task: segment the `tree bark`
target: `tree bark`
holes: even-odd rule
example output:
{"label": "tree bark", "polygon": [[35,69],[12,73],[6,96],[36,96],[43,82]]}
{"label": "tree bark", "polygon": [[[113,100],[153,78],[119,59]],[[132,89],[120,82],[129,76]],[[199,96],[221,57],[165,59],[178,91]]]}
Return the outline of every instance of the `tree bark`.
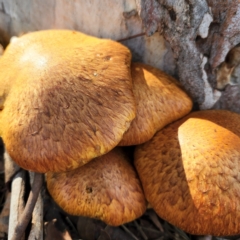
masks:
{"label": "tree bark", "polygon": [[159,31],[169,43],[173,51],[177,66],[178,77],[180,81],[196,103],[199,105],[200,109],[219,108],[229,109],[233,111],[240,112],[240,100],[239,87],[228,86],[223,93],[216,90],[216,76],[214,71],[219,64],[224,61],[227,54],[230,49],[240,42],[240,30],[239,26],[240,14],[240,4],[238,0],[207,0],[202,0],[198,1],[192,0],[181,0],[177,1],[169,0],[150,0],[148,1],[138,0],[138,11],[146,30],[147,36]]}

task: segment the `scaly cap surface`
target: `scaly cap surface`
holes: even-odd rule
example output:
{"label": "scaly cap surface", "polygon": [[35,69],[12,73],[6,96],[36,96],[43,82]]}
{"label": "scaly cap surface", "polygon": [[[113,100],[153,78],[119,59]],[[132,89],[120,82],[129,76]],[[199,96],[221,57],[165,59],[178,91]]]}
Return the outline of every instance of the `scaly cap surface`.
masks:
{"label": "scaly cap surface", "polygon": [[199,235],[235,235],[240,233],[240,141],[240,115],[231,112],[220,110],[211,110],[192,113],[183,119],[169,125],[160,131],[148,142],[137,147],[135,154],[135,165],[142,183],[146,197],[159,216],[182,229],[192,234]]}
{"label": "scaly cap surface", "polygon": [[118,226],[124,223],[132,221],[141,216],[146,211],[146,201],[142,189],[141,184],[135,171],[120,148],[116,148],[106,154],[93,160],[85,165],[72,171],[64,173],[47,173],[47,186],[49,191],[56,203],[68,213],[74,215],[78,215],[101,219],[103,221],[110,225]]}
{"label": "scaly cap surface", "polygon": [[133,91],[137,108],[136,117],[132,122],[129,129],[124,135],[119,145],[123,146],[130,145],[137,145],[145,142],[151,139],[156,132],[168,124],[184,116],[190,112],[192,108],[192,102],[189,96],[181,88],[179,83],[174,78],[158,69],[142,63],[132,63],[131,69],[133,84]]}
{"label": "scaly cap surface", "polygon": [[16,163],[26,169],[38,172],[57,171],[64,171],[73,169],[90,161],[91,159],[106,153],[116,146],[119,142],[135,116],[135,103],[132,91],[132,85],[130,73],[130,65],[131,55],[129,50],[117,42],[88,36],[79,32],[64,30],[48,30],[44,31],[34,32],[22,36],[9,46],[0,60],[0,120],[0,133],[4,141],[7,150]]}

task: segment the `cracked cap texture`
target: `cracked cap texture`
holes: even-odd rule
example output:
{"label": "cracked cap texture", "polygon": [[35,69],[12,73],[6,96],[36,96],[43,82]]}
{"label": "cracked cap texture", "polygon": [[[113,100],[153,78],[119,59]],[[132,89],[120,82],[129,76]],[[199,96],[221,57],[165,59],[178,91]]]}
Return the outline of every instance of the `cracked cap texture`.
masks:
{"label": "cracked cap texture", "polygon": [[212,235],[216,236],[235,235],[240,233],[240,158],[240,115],[235,113],[222,110],[210,110],[192,113],[183,119],[171,124],[160,131],[148,142],[137,147],[135,154],[135,165],[140,177],[146,197],[159,216],[189,233],[197,235]]}
{"label": "cracked cap texture", "polygon": [[0,60],[0,134],[4,141],[7,150],[16,163],[23,168],[38,172],[57,171],[64,171],[73,169],[86,163],[92,159],[109,151],[117,145],[135,116],[135,103],[133,95],[130,68],[131,55],[129,50],[120,44],[110,40],[94,38],[78,32],[63,30],[47,30],[45,31],[33,32],[22,36],[9,46]]}
{"label": "cracked cap texture", "polygon": [[83,166],[72,171],[64,173],[47,173],[47,187],[55,202],[68,213],[74,215],[78,215],[100,219],[110,225],[117,226],[134,220],[142,215],[146,209],[146,201],[142,189],[141,184],[135,171],[125,156],[120,148],[116,148],[106,154],[95,159]]}

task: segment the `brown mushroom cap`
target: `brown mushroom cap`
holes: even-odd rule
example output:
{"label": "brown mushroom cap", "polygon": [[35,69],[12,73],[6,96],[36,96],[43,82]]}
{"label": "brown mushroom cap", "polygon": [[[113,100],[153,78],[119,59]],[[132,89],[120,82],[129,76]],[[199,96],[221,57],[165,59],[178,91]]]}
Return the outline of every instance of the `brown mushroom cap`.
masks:
{"label": "brown mushroom cap", "polygon": [[114,41],[94,38],[78,32],[63,30],[49,30],[45,31],[33,32],[22,36],[9,46],[0,60],[0,110],[0,133],[5,143],[6,148],[12,158],[23,168],[37,172],[58,171],[64,171],[73,169],[88,162],[88,161],[109,151],[117,145],[121,139],[123,134],[128,128],[135,115],[135,101],[133,96],[130,69],[131,54],[127,48]]}
{"label": "brown mushroom cap", "polygon": [[97,158],[83,166],[72,171],[63,173],[47,173],[47,187],[55,202],[69,214],[85,216],[100,219],[110,225],[116,226],[133,220],[141,216],[146,211],[146,202],[140,182],[135,171],[126,158],[121,149],[115,148],[107,154]]}
{"label": "brown mushroom cap", "polygon": [[232,235],[240,233],[240,120],[240,115],[235,113],[221,110],[210,110],[197,112],[190,114],[186,117],[166,127],[157,133],[149,142],[137,147],[135,154],[135,165],[142,183],[146,198],[150,203],[159,216],[187,232],[192,234],[203,235],[209,234],[217,236],[222,235]]}
{"label": "brown mushroom cap", "polygon": [[142,63],[132,63],[131,69],[133,84],[133,92],[136,100],[137,110],[136,117],[132,122],[130,127],[123,137],[119,145],[121,146],[132,145],[138,145],[151,139],[156,132],[168,124],[184,116],[190,112],[192,108],[192,101],[188,96],[181,88],[179,83],[174,78],[158,69]]}

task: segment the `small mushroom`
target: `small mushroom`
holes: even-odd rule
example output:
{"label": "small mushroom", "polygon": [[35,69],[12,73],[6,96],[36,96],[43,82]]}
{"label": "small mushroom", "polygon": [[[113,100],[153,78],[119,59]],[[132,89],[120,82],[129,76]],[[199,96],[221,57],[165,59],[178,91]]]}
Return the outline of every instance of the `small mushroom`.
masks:
{"label": "small mushroom", "polygon": [[160,70],[145,64],[139,63],[132,63],[131,69],[133,85],[133,92],[136,100],[137,110],[136,117],[132,122],[130,127],[123,137],[119,145],[121,146],[132,145],[138,145],[151,139],[156,132],[168,124],[184,116],[190,112],[192,108],[192,102],[188,95],[184,91],[181,87],[179,82],[169,75]]}
{"label": "small mushroom", "polygon": [[191,113],[186,117],[171,124],[155,134],[151,140],[144,144],[137,147],[135,154],[135,165],[142,183],[146,198],[159,216],[189,233],[197,235],[213,235],[218,236],[235,235],[240,233],[240,125],[240,115],[232,112],[221,110],[210,110]]}
{"label": "small mushroom", "polygon": [[110,225],[117,226],[135,219],[141,216],[146,211],[146,202],[138,176],[126,157],[120,148],[116,148],[104,155],[95,159],[83,166],[69,172],[57,173],[47,172],[47,187],[52,197],[59,206],[69,214],[83,216],[100,219]]}
{"label": "small mushroom", "polygon": [[92,37],[78,32],[66,30],[47,30],[28,33],[18,38],[8,46],[0,60],[0,135],[3,139],[6,148],[9,154],[18,165],[25,169],[37,172],[58,171],[64,171],[73,169],[86,163],[95,157],[105,154],[117,145],[135,116],[135,102],[132,90],[132,84],[130,70],[131,53],[126,47],[114,41]]}

